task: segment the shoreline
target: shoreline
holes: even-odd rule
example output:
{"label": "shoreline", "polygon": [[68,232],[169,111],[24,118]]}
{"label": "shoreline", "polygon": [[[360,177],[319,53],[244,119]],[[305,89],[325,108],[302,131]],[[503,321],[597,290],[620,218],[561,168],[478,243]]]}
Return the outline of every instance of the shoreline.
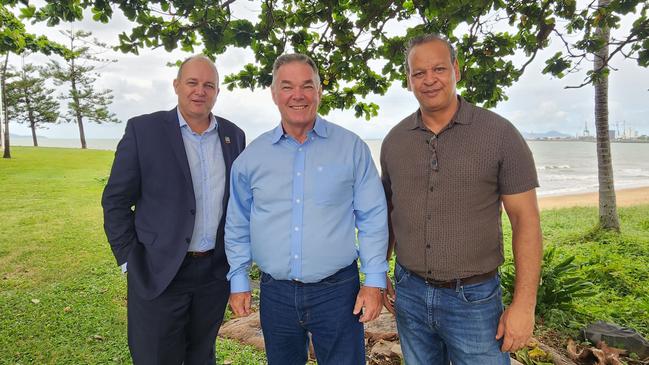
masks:
{"label": "shoreline", "polygon": [[[538,198],[539,209],[543,210],[564,208],[573,207],[597,207],[599,203],[599,196],[598,192],[583,193],[563,195],[542,196]],[[616,199],[618,207],[623,207],[644,204],[649,204],[649,186],[645,187],[631,188],[616,190]]]}

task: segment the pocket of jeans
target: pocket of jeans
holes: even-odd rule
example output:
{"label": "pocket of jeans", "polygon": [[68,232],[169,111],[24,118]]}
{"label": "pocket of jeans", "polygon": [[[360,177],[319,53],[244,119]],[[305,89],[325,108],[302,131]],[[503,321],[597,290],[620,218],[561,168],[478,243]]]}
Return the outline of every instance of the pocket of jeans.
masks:
{"label": "pocket of jeans", "polygon": [[473,284],[462,286],[458,296],[465,302],[471,304],[480,304],[489,302],[500,297],[501,290],[499,278],[497,276],[482,283]]}
{"label": "pocket of jeans", "polygon": [[409,272],[402,267],[397,263],[395,263],[395,275],[394,273],[395,280],[395,284],[400,284],[408,275],[409,277]]}
{"label": "pocket of jeans", "polygon": [[260,284],[267,284],[273,281],[274,280],[271,275],[270,275],[266,273],[262,272],[260,278]]}
{"label": "pocket of jeans", "polygon": [[345,283],[353,280],[357,278],[358,278],[358,272],[354,273],[355,272],[350,272],[349,275],[341,276],[343,275],[334,275],[324,279],[320,281],[320,284],[327,285],[325,286],[333,285],[337,285]]}

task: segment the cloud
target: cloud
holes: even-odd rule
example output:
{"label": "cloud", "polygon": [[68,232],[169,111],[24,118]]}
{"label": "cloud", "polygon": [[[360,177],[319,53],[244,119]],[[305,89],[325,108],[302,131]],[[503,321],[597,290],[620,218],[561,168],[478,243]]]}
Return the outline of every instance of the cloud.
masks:
{"label": "cloud", "polygon": [[[589,86],[579,89],[565,89],[565,86],[580,84],[589,65],[579,74],[570,76],[560,80],[541,74],[542,61],[555,52],[558,45],[554,45],[555,49],[542,51],[518,82],[506,90],[509,100],[499,104],[494,110],[512,121],[523,132],[556,130],[571,134],[580,133],[585,123],[594,131],[593,87]],[[123,121],[140,114],[169,109],[175,106],[176,98],[171,84],[177,69],[165,66],[169,62],[184,58],[189,55],[179,51],[168,53],[161,49],[153,50],[143,49],[138,56],[130,54],[110,53],[118,61],[101,69],[101,77],[97,82],[98,87],[112,89],[115,99],[110,109]],[[644,134],[649,134],[649,102],[649,71],[630,60],[616,60],[612,65],[618,70],[611,73],[609,95],[610,123],[623,122]],[[279,123],[279,114],[271,99],[269,90],[236,90],[232,91],[222,88],[215,107],[215,113],[231,120],[240,125],[251,139]],[[355,118],[353,110],[335,111],[324,117],[355,132],[364,138],[382,138],[389,129],[417,108],[417,101],[397,81],[384,96],[369,96],[366,101],[376,102],[380,107],[379,115],[369,121]],[[74,25],[74,29],[90,30],[102,41],[114,44],[120,32],[131,29],[133,25],[117,12],[109,24],[102,24],[92,21],[90,15],[86,15],[86,20]],[[244,64],[255,61],[251,49],[229,49],[226,54],[219,55],[216,62],[221,78],[230,73],[239,71]],[[97,125],[89,123],[85,126],[87,138],[120,138],[125,125]],[[73,125],[57,125],[40,133],[47,137],[79,138],[77,128]],[[64,38],[42,24],[27,26],[31,31],[51,36],[62,42]],[[11,124],[11,131],[20,134],[29,134],[27,127]],[[45,63],[49,58],[39,55],[33,55],[28,62]],[[396,24],[391,24],[390,33],[400,34],[405,28]],[[21,61],[14,56],[10,61],[17,65]],[[249,10],[251,16],[256,16],[254,10]],[[69,29],[63,23],[59,29]]]}

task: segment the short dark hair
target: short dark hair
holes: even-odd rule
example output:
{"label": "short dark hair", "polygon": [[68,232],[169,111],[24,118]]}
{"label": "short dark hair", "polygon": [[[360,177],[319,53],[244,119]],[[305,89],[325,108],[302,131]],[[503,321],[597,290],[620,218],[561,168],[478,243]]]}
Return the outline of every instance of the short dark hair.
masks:
{"label": "short dark hair", "polygon": [[451,63],[455,63],[456,59],[456,54],[455,50],[453,46],[447,38],[439,34],[432,33],[434,34],[426,34],[414,37],[408,43],[408,45],[404,54],[405,56],[405,68],[406,72],[410,72],[409,68],[408,59],[410,53],[414,47],[427,43],[435,41],[440,41],[444,43],[447,47],[450,53]]}
{"label": "short dark hair", "polygon": [[179,68],[176,77],[179,81],[182,75],[182,70],[185,65],[186,64],[190,61],[195,60],[201,60],[209,64],[214,71],[216,75],[217,83],[218,85],[219,76],[218,71],[215,64],[214,63],[210,58],[203,54],[197,54],[188,57],[182,61]]}
{"label": "short dark hair", "polygon": [[272,72],[272,80],[271,87],[275,85],[275,80],[278,69],[282,66],[290,63],[297,62],[305,64],[311,67],[315,76],[315,82],[318,88],[320,87],[320,82],[319,71],[317,66],[313,60],[308,56],[304,54],[296,53],[291,54],[285,54],[278,57],[274,62]]}

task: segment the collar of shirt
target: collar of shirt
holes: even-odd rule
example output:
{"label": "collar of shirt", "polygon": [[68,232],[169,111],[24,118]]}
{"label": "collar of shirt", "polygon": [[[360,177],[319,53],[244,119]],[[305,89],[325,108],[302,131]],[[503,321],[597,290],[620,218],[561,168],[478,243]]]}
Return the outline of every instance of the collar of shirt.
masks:
{"label": "collar of shirt", "polygon": [[[179,110],[178,107],[176,107],[179,124],[180,128],[187,127],[192,134],[199,134],[197,133],[196,133],[191,129]],[[210,124],[207,129],[202,134],[206,134],[214,130],[218,127],[218,124],[215,117],[211,112],[209,116],[210,118]]]}
{"label": "collar of shirt", "polygon": [[[328,127],[326,122],[320,116],[316,116],[316,119],[314,124],[314,128],[307,133],[314,133],[320,137],[324,138],[328,138],[328,130],[327,132]],[[284,131],[281,121],[278,126],[273,129],[271,142],[274,144],[278,143],[282,138],[290,138]]]}
{"label": "collar of shirt", "polygon": [[[447,126],[443,129],[451,128],[454,124],[461,124],[468,125],[472,123],[472,119],[470,110],[470,104],[466,103],[462,97],[458,94],[458,109]],[[416,109],[418,110],[413,114],[412,119],[412,123],[409,128],[410,130],[419,129],[427,131],[428,129],[424,124],[422,118],[420,109]]]}

